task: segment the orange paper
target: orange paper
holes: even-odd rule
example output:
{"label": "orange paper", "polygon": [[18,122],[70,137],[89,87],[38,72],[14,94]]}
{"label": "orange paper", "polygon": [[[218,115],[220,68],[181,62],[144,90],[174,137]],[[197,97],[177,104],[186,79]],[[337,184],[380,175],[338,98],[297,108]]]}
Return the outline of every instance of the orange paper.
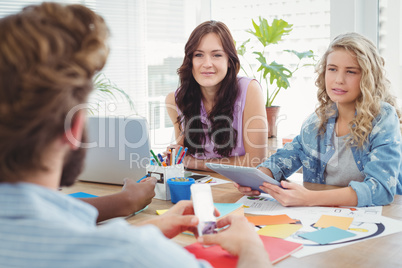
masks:
{"label": "orange paper", "polygon": [[319,220],[315,223],[314,227],[325,228],[332,226],[340,229],[347,230],[353,221],[353,218],[351,217],[331,216],[329,215],[322,215]]}
{"label": "orange paper", "polygon": [[281,214],[283,215],[274,215],[270,216],[266,215],[256,216],[251,216],[247,217],[248,221],[254,224],[255,225],[273,225],[280,224],[295,223],[296,221],[292,219],[288,216],[285,214]]}

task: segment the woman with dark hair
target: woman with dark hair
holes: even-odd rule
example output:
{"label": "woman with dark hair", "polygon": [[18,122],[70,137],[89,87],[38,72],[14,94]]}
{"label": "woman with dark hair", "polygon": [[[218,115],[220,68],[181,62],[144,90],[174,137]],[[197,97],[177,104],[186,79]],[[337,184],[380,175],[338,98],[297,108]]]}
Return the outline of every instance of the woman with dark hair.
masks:
{"label": "woman with dark hair", "polygon": [[256,80],[237,76],[240,68],[240,63],[232,36],[225,23],[214,21],[206,21],[195,28],[191,34],[185,47],[185,56],[182,64],[178,71],[180,82],[179,88],[167,96],[166,101],[168,113],[174,125],[176,142],[175,147],[187,147],[188,151],[183,161],[184,165],[188,168],[206,170],[205,162],[217,162],[234,165],[256,166],[266,157],[267,135],[266,113],[264,107],[264,99],[260,85]]}
{"label": "woman with dark hair", "polygon": [[[133,226],[121,217],[97,226],[98,212],[93,206],[58,191],[59,185],[72,185],[84,163],[83,152],[81,145],[84,141],[86,113],[83,109],[77,111],[71,120],[67,120],[70,111],[84,106],[93,88],[93,75],[102,69],[107,60],[109,32],[103,18],[84,6],[45,2],[25,8],[20,12],[0,19],[0,267],[143,267],[186,267],[208,268],[212,267],[209,263],[193,255],[170,239],[187,230],[195,233],[202,245],[219,245],[230,254],[238,257],[237,267],[271,267],[268,254],[254,226],[244,216],[232,215],[217,221],[218,233],[198,236],[196,230],[199,220],[194,214],[193,203],[188,200],[179,202],[162,215],[145,220]],[[122,216],[119,211],[131,206],[131,201],[140,198],[149,203],[154,195],[155,177],[146,182],[125,184],[125,193],[99,197],[104,200],[96,203],[103,208],[98,213],[108,216]]]}

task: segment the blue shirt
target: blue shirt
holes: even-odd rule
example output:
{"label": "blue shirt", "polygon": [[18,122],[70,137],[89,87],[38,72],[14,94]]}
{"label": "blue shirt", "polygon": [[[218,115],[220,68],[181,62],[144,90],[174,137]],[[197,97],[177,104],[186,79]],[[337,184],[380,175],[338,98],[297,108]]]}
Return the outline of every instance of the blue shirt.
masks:
{"label": "blue shirt", "polygon": [[[358,206],[386,205],[392,202],[395,194],[402,194],[402,140],[398,116],[394,108],[387,103],[383,103],[380,114],[372,122],[373,127],[368,139],[368,143],[363,148],[351,147],[354,159],[359,170],[364,176],[364,182],[350,181],[349,186],[353,188],[357,195],[358,199]],[[303,180],[306,182],[325,184],[324,172],[327,164],[335,152],[331,137],[333,136],[337,114],[329,118],[324,135],[318,136],[318,130],[317,126],[318,118],[315,112],[304,122],[300,133],[292,142],[287,144],[259,166],[269,168],[277,181],[288,177],[301,167],[303,168]]]}
{"label": "blue shirt", "polygon": [[24,183],[12,184],[0,183],[0,267],[125,267],[210,267],[208,263],[197,261],[194,256],[178,245],[163,236],[159,229],[154,226],[133,227],[121,218],[112,220],[99,226],[96,225],[97,211],[94,207],[79,200],[34,184]]}

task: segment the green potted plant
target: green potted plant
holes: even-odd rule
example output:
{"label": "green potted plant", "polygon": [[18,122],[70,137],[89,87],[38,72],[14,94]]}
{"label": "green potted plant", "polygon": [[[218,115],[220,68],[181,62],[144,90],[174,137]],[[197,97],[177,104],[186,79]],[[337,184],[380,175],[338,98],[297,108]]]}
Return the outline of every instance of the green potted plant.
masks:
{"label": "green potted plant", "polygon": [[[274,19],[270,26],[266,19],[259,17],[259,25],[252,19],[253,28],[246,31],[254,36],[258,41],[258,48],[251,47],[250,38],[242,43],[237,49],[238,54],[245,60],[246,64],[241,66],[241,68],[247,76],[257,79],[263,87],[265,87],[267,96],[266,107],[268,122],[268,137],[277,137],[276,120],[280,106],[274,106],[273,103],[281,89],[287,89],[290,85],[289,80],[298,69],[306,66],[310,66],[314,64],[314,52],[310,50],[303,52],[299,52],[292,50],[282,50],[285,52],[290,53],[298,58],[298,62],[296,66],[293,70],[273,60],[266,57],[265,53],[268,46],[276,44],[282,40],[284,36],[288,35],[292,30],[293,25],[281,19]],[[259,63],[257,70],[248,62],[246,57],[248,53],[248,45],[252,53],[256,55],[256,59]],[[310,60],[307,63],[304,59]],[[257,78],[257,73],[260,76]]]}
{"label": "green potted plant", "polygon": [[93,84],[94,90],[91,96],[91,101],[88,109],[89,113],[93,115],[95,111],[99,110],[100,103],[104,102],[112,98],[117,101],[118,100],[117,96],[122,97],[124,101],[127,101],[130,107],[130,109],[135,111],[134,104],[129,95],[123,90],[113,83],[110,79],[106,77],[104,73],[99,73],[94,76],[93,80]]}

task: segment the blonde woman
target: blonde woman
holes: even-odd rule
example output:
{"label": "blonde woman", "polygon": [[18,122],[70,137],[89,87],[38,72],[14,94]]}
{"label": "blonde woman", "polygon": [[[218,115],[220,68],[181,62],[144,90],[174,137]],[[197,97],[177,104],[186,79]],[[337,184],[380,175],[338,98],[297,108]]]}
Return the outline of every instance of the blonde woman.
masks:
{"label": "blonde woman", "polygon": [[[358,33],[346,33],[335,38],[317,66],[318,106],[315,112],[304,123],[299,135],[258,167],[262,171],[278,180],[282,180],[281,184],[283,188],[265,183],[260,189],[270,194],[284,206],[361,206],[384,205],[391,203],[395,194],[402,194],[402,142],[400,128],[401,114],[396,105],[396,99],[390,92],[388,79],[385,77],[384,62],[371,41]],[[307,182],[343,186],[342,188],[324,191],[311,191],[300,185],[283,180],[299,169],[303,167],[303,180]],[[260,194],[250,188],[236,185],[241,192],[248,195]]]}

